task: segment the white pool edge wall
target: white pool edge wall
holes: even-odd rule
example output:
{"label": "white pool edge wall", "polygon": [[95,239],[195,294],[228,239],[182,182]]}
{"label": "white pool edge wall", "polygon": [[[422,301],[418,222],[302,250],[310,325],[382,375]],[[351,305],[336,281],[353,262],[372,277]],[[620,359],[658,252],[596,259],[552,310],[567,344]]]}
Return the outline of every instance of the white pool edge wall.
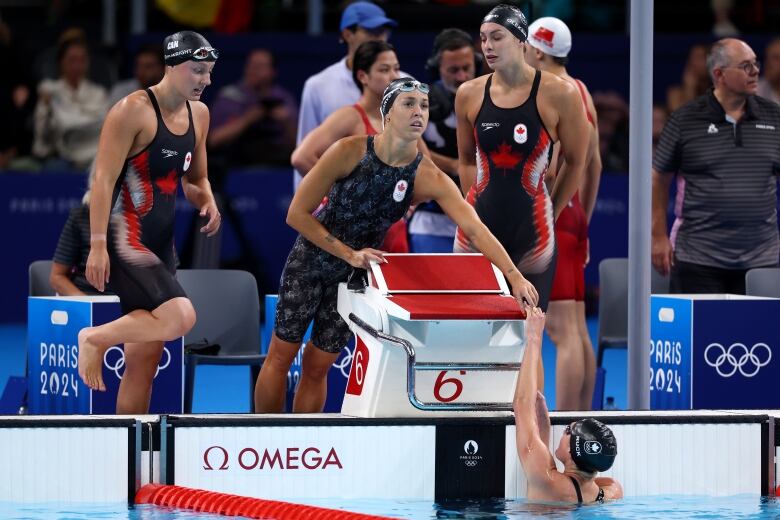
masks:
{"label": "white pool edge wall", "polygon": [[[363,419],[331,414],[291,415],[195,415],[120,417],[69,416],[65,417],[0,417],[0,502],[53,502],[132,503],[137,489],[147,482],[157,482],[277,500],[332,498],[434,500],[454,498],[524,498],[525,480],[516,454],[514,422],[510,413],[478,418],[461,412],[452,417]],[[603,474],[621,480],[627,497],[662,495],[730,496],[740,494],[774,495],[777,447],[775,427],[780,411],[751,410],[747,411],[603,412],[588,415],[608,423],[617,436],[619,455],[613,468]],[[552,412],[551,446],[557,446],[565,426],[585,414]]]}

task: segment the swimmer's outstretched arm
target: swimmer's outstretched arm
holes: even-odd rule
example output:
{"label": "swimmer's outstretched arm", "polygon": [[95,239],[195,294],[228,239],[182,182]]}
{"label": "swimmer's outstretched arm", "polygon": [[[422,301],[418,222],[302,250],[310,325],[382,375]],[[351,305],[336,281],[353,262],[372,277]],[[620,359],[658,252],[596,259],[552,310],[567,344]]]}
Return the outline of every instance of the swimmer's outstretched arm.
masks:
{"label": "swimmer's outstretched arm", "polygon": [[428,158],[422,158],[415,180],[413,204],[435,199],[449,217],[458,225],[472,243],[494,264],[503,272],[512,287],[512,294],[523,304],[534,306],[538,303],[538,293],[531,283],[520,273],[501,244],[482,222],[472,206],[464,200],[454,182]]}
{"label": "swimmer's outstretched arm", "polygon": [[540,440],[545,443],[549,442],[550,436],[551,424],[549,416],[549,412],[544,394],[541,391],[537,390],[536,401],[536,417]]}
{"label": "swimmer's outstretched arm", "polygon": [[304,178],[296,191],[288,211],[286,222],[303,236],[318,247],[356,267],[368,268],[371,261],[384,262],[383,252],[370,248],[356,251],[332,235],[312,214],[337,180],[347,176],[355,167],[366,152],[366,136],[355,136],[341,139],[335,143],[328,149]]}
{"label": "swimmer's outstretched arm", "polygon": [[209,218],[207,223],[199,230],[210,237],[217,233],[221,222],[221,216],[218,210],[207,174],[206,136],[208,135],[209,121],[209,111],[203,103],[198,102],[192,104],[196,133],[196,144],[189,170],[181,179],[183,191],[188,201],[200,211],[200,216]]}
{"label": "swimmer's outstretched arm", "polygon": [[[541,309],[535,307],[529,310],[525,323],[526,345],[519,376],[517,382],[513,404],[515,415],[517,449],[525,474],[529,481],[539,485],[550,484],[557,473],[554,460],[547,446],[549,435],[549,418],[546,413],[546,404],[542,401],[543,409],[541,414],[538,408],[538,376],[537,369],[540,359],[545,317]],[[540,416],[545,420],[546,425],[539,425]],[[540,435],[544,430],[548,431],[545,438]]]}

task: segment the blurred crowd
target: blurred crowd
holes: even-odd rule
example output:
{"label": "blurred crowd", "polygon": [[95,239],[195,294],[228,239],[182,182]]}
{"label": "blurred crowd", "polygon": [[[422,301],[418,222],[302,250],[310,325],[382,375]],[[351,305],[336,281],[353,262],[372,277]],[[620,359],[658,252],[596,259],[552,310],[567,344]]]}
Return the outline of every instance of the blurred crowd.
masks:
{"label": "blurred crowd", "polygon": [[[155,44],[144,45],[123,60],[131,63],[132,77],[116,78],[116,67],[93,35],[78,27],[63,29],[55,43],[31,58],[17,45],[11,25],[0,20],[0,57],[7,72],[0,81],[0,115],[5,123],[0,128],[0,170],[27,171],[86,171],[94,157],[102,121],[107,111],[121,98],[134,90],[148,87],[158,82],[164,72],[161,47]],[[250,166],[290,166],[290,156],[296,144],[300,92],[290,92],[279,85],[274,55],[270,50],[257,48],[248,52],[242,77],[236,82],[221,88],[210,97],[211,123],[209,138],[210,162],[215,172]],[[597,110],[601,153],[605,171],[624,172],[628,170],[628,101],[616,91],[596,90],[592,97]],[[705,92],[711,86],[706,64],[708,45],[703,42],[690,48],[678,83],[666,88],[665,98],[656,103],[653,112],[653,138],[655,143],[670,113]],[[609,12],[610,17],[625,17],[624,2],[574,2],[570,0],[531,0],[525,5],[537,15],[551,15],[575,21],[585,27],[595,28],[583,13]],[[710,0],[710,17],[712,37],[739,34],[738,24],[748,24],[755,10],[743,8],[737,18],[732,14],[736,5],[730,0]],[[759,95],[780,103],[780,39],[775,39],[764,50]],[[497,2],[481,0],[418,0],[396,4],[398,9],[408,4],[437,4],[485,9],[485,5]],[[256,17],[258,7],[250,2],[237,2],[230,11]],[[158,11],[169,12],[174,20],[181,1],[157,0]],[[284,8],[300,8],[299,2],[271,2],[261,8],[272,14]],[[214,9],[214,24],[225,24],[226,29],[235,30],[221,13],[224,9]],[[656,2],[656,11],[665,9],[663,2]],[[214,0],[213,5],[224,7],[225,3]],[[485,74],[486,68],[482,67],[475,74]]]}

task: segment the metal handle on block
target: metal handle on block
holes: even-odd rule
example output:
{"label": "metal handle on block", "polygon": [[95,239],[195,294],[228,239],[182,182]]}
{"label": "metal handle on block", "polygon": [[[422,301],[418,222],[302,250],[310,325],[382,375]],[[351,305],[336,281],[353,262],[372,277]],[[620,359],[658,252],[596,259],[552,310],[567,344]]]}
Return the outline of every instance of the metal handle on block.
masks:
{"label": "metal handle on block", "polygon": [[373,337],[400,346],[405,350],[407,357],[407,393],[410,402],[415,408],[426,411],[513,411],[512,403],[489,402],[479,403],[472,402],[456,403],[422,402],[417,398],[415,388],[416,370],[441,370],[445,371],[456,370],[503,371],[520,370],[521,363],[442,363],[416,362],[416,355],[413,345],[407,340],[378,331],[359,318],[354,313],[350,313],[349,318],[352,322]]}

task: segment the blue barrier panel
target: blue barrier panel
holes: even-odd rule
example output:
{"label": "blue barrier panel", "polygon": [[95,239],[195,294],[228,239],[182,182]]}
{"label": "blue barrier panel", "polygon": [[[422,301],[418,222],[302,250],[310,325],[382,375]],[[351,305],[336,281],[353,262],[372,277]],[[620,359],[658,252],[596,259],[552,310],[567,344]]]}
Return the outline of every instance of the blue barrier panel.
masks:
{"label": "blue barrier panel", "polygon": [[650,392],[651,409],[691,409],[691,361],[690,357],[692,334],[692,301],[688,299],[652,296],[651,305]]}
{"label": "blue barrier panel", "polygon": [[780,359],[773,353],[780,345],[780,330],[775,322],[780,313],[780,299],[765,299],[731,295],[680,295],[673,297],[653,295],[651,299],[651,368],[652,372],[651,393],[651,409],[775,409],[780,407],[780,394],[772,390],[780,378]]}
{"label": "blue barrier panel", "polygon": [[[103,376],[106,392],[93,392],[84,385],[78,375],[77,364],[78,348],[77,337],[80,330],[85,327],[102,324],[120,317],[119,304],[115,297],[83,297],[61,298],[50,297],[46,298],[29,298],[28,345],[28,396],[30,414],[115,414],[117,394],[125,366],[123,345],[111,346],[104,357]],[[149,413],[183,413],[183,340],[179,339],[165,343],[163,352],[154,381]]]}

